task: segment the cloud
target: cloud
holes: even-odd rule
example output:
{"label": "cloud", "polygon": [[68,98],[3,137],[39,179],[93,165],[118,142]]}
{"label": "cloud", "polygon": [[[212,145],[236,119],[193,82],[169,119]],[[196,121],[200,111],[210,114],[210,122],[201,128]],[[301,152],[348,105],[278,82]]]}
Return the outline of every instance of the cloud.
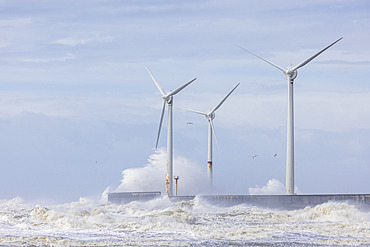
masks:
{"label": "cloud", "polygon": [[0,27],[18,27],[30,25],[32,23],[32,19],[30,18],[15,18],[17,19],[1,20],[0,21]]}
{"label": "cloud", "polygon": [[112,42],[114,41],[114,37],[112,36],[104,36],[106,37],[102,37],[96,38],[96,41],[102,43],[107,43]]}
{"label": "cloud", "polygon": [[21,62],[32,63],[42,63],[59,62],[64,62],[70,60],[76,59],[76,56],[70,53],[65,54],[67,55],[61,57],[45,58],[24,58],[20,59]]}
{"label": "cloud", "polygon": [[[365,110],[363,106],[370,105],[370,92],[355,93],[341,92],[323,92],[298,90],[295,96],[295,117],[296,127],[302,129],[312,129],[328,131],[341,131],[355,129],[366,129],[370,120],[370,112]],[[283,92],[260,94],[248,94],[235,92],[216,113],[217,121],[218,124],[228,128],[234,128],[244,126],[252,126],[270,129],[281,128],[286,128],[287,106],[287,99],[285,90]],[[207,110],[207,108],[203,109],[198,102],[203,102],[206,98],[210,108],[215,104],[209,102],[224,96],[221,94],[201,94],[197,95],[192,95],[186,100],[181,100],[178,105],[187,108],[202,110]],[[177,116],[181,117],[179,113]]]}
{"label": "cloud", "polygon": [[[131,123],[152,122],[156,122],[159,111],[159,109],[153,109],[158,99],[147,94],[144,101],[136,95],[122,98],[121,94],[108,94],[104,96],[74,96],[62,94],[57,95],[53,93],[31,93],[26,92],[20,93],[4,92],[0,92],[0,117],[12,117],[17,116],[26,112],[29,113],[40,114],[48,116],[56,116],[75,119],[108,119],[120,122]],[[159,108],[161,103],[159,102]]]}
{"label": "cloud", "polygon": [[12,44],[9,42],[0,41],[0,48],[4,48],[9,46]]}
{"label": "cloud", "polygon": [[57,44],[69,46],[73,46],[74,47],[78,45],[84,45],[91,41],[91,39],[80,39],[68,38],[64,38],[52,42],[53,44]]}
{"label": "cloud", "polygon": [[73,38],[71,37],[59,39],[52,42],[52,44],[57,44],[61,45],[70,46],[74,47],[80,45],[85,45],[88,43],[94,42],[101,43],[108,43],[113,41],[114,39],[114,37],[110,36],[106,36],[104,37],[86,38],[78,39],[80,38]]}

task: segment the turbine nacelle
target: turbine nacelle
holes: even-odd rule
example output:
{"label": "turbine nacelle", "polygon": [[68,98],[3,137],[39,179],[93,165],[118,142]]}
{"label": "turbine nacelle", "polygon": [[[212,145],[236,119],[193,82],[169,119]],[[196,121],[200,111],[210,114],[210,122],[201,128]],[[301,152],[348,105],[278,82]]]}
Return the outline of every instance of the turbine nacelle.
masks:
{"label": "turbine nacelle", "polygon": [[206,114],[206,116],[209,121],[214,119],[215,117],[215,112],[210,112]]}
{"label": "turbine nacelle", "polygon": [[173,96],[166,94],[168,95],[163,95],[162,98],[167,104],[170,104],[172,102]]}
{"label": "turbine nacelle", "polygon": [[298,73],[297,74],[297,70],[294,70],[294,67],[290,66],[288,66],[284,72],[284,75],[286,79],[288,79],[288,75],[291,80],[294,80],[296,78]]}

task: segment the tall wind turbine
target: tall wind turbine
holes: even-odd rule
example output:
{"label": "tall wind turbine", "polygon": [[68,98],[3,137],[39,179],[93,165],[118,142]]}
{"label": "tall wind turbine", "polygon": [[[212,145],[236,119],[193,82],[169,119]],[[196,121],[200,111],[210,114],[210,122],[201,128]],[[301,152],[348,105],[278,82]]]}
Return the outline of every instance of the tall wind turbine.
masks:
{"label": "tall wind turbine", "polygon": [[147,70],[160,92],[162,96],[163,102],[159,126],[156,143],[156,149],[158,145],[163,118],[166,104],[168,105],[168,122],[167,145],[167,163],[166,186],[166,192],[168,196],[173,196],[173,136],[172,138],[173,130],[173,121],[172,116],[173,100],[173,96],[175,95],[191,83],[196,80],[196,78],[187,83],[180,87],[170,92],[166,93],[164,91],[160,86],[148,68],[146,67]]}
{"label": "tall wind turbine", "polygon": [[271,62],[270,62],[263,58],[239,46],[242,49],[282,71],[284,75],[288,82],[288,107],[287,130],[287,146],[286,169],[286,195],[294,195],[294,132],[293,97],[293,86],[294,80],[297,76],[297,70],[305,65],[311,61],[326,50],[342,39],[342,37],[312,56],[304,61],[293,67],[290,66],[285,69]]}
{"label": "tall wind turbine", "polygon": [[203,112],[189,109],[181,108],[182,109],[193,112],[199,114],[204,115],[209,123],[208,134],[208,154],[207,169],[211,187],[212,187],[213,180],[212,161],[212,131],[214,135],[216,140],[217,145],[218,147],[218,143],[213,123],[213,119],[215,118],[215,111],[220,108],[220,107],[231,94],[238,86],[241,83],[239,83],[223,98],[224,99],[217,104],[214,108],[207,112]]}

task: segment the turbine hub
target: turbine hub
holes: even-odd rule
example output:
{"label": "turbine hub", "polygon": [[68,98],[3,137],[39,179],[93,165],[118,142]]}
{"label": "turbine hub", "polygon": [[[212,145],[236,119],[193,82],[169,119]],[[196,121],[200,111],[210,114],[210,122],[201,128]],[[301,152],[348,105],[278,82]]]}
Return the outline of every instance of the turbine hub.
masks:
{"label": "turbine hub", "polygon": [[208,118],[212,120],[215,118],[215,113],[214,112],[210,114],[207,114]]}
{"label": "turbine hub", "polygon": [[163,100],[164,98],[168,104],[172,104],[173,97],[171,96],[167,97],[169,96],[163,96]]}
{"label": "turbine hub", "polygon": [[294,80],[297,76],[297,70],[292,70],[293,67],[289,66],[290,67],[287,67],[284,73],[285,78],[287,79],[288,77],[289,76],[291,80]]}

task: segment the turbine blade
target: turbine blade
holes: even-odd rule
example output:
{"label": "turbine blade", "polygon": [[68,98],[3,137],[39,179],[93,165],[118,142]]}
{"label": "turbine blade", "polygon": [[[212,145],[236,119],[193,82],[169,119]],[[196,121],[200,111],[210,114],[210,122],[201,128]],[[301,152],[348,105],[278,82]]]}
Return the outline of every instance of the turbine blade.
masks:
{"label": "turbine blade", "polygon": [[225,101],[231,94],[239,85],[241,83],[238,83],[229,93],[212,111],[211,109],[211,113],[215,112]]}
{"label": "turbine blade", "polygon": [[149,67],[144,66],[146,67],[146,69],[150,75],[152,79],[161,93],[163,97],[165,95],[164,91],[160,86],[152,74],[148,68]]}
{"label": "turbine blade", "polygon": [[343,37],[341,37],[341,38],[337,40],[331,44],[314,55],[304,61],[292,68],[293,72],[294,71],[302,67],[311,61],[326,50],[332,46],[336,43],[340,41]]}
{"label": "turbine blade", "polygon": [[235,45],[238,47],[251,54],[264,61],[275,67],[280,70],[284,72],[285,74],[285,69],[265,59],[253,53],[238,45]]}
{"label": "turbine blade", "polygon": [[178,93],[179,92],[191,83],[197,79],[195,77],[194,79],[180,87],[175,90],[174,90],[168,94],[168,98],[170,96],[172,96]]}
{"label": "turbine blade", "polygon": [[209,118],[209,122],[210,122],[213,133],[215,137],[216,143],[219,151],[220,153],[220,149],[219,146],[218,141],[215,130],[213,123],[213,120]]}
{"label": "turbine blade", "polygon": [[177,107],[177,108],[187,111],[193,112],[199,114],[207,116],[206,115],[208,114],[200,111],[198,111],[189,109],[180,107]]}
{"label": "turbine blade", "polygon": [[164,100],[162,109],[161,114],[160,122],[157,136],[156,144],[155,148],[156,147],[157,149],[159,140],[161,128],[163,120],[165,108],[166,100]]}

